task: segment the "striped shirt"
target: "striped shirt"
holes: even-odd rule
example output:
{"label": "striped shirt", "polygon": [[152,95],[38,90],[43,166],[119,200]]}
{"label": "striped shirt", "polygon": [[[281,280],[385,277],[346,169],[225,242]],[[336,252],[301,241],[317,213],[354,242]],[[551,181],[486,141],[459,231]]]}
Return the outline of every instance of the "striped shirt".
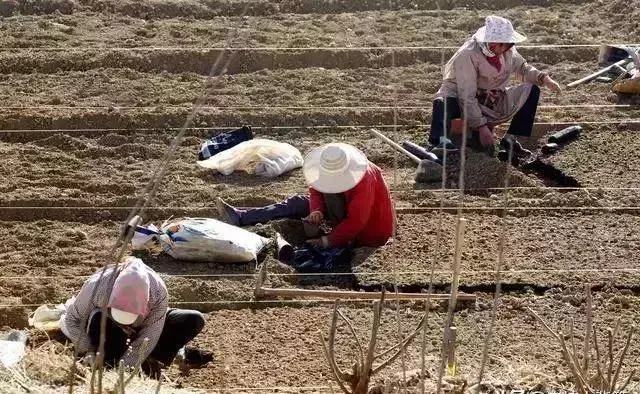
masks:
{"label": "striped shirt", "polygon": [[[98,271],[84,283],[79,293],[68,307],[64,323],[64,332],[73,343],[77,354],[82,356],[88,352],[98,352],[91,344],[87,328],[92,314],[100,309],[108,301],[109,289],[118,274],[112,266]],[[133,330],[130,347],[122,359],[125,366],[134,367],[146,359],[155,347],[163,330],[168,306],[168,294],[165,284],[157,273],[145,265],[148,270],[150,283],[149,294],[149,312],[147,316],[140,317],[130,326]],[[148,338],[148,343],[143,354],[140,354],[140,350],[145,338]],[[104,269],[104,275],[100,277]]]}

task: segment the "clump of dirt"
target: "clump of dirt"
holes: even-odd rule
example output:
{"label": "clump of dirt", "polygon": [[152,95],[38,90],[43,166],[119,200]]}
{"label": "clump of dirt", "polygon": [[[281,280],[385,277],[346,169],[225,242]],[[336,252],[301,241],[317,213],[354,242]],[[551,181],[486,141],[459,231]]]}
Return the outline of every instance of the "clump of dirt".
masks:
{"label": "clump of dirt", "polygon": [[[245,278],[244,280],[222,279],[208,280],[175,277],[166,283],[170,297],[170,302],[179,302],[196,304],[204,300],[216,302],[228,300],[239,301],[248,301],[252,298],[254,281],[252,277]],[[203,310],[214,310],[218,304],[213,303],[209,305],[199,305],[196,309]]]}
{"label": "clump of dirt", "polygon": [[[508,171],[508,167],[507,163],[499,161],[497,158],[491,157],[484,153],[471,151],[467,151],[465,157],[463,182],[465,191],[471,194],[486,196],[494,194],[496,190],[487,190],[491,189],[505,188],[505,182]],[[451,188],[459,188],[461,159],[460,154],[450,154],[447,158],[446,185]],[[519,171],[519,170],[512,168],[510,172],[508,183],[509,187],[530,187],[534,188],[543,186],[542,182]],[[440,187],[440,181],[436,184]]]}
{"label": "clump of dirt", "polygon": [[[3,326],[7,326],[16,329],[21,329],[27,326],[28,322],[27,319],[29,311],[25,308],[18,307],[12,308],[6,308],[2,307],[4,308],[0,308],[0,320]],[[0,299],[0,303],[5,304],[14,304],[12,303],[3,301],[3,299]],[[16,303],[21,303],[19,302],[13,302]]]}
{"label": "clump of dirt", "polygon": [[29,1],[8,0],[0,2],[0,16],[8,17],[18,13],[23,15],[38,14],[52,14],[57,12],[63,14],[70,14],[74,11],[75,2],[72,0],[51,0]]}
{"label": "clump of dirt", "polygon": [[98,139],[98,144],[103,146],[110,147],[115,147],[123,145],[129,142],[131,138],[118,134],[110,133],[103,136]]}
{"label": "clump of dirt", "polygon": [[269,286],[276,287],[280,287],[284,285],[297,285],[299,281],[299,277],[295,269],[291,266],[283,263],[269,256],[265,260],[263,264],[267,264]]}
{"label": "clump of dirt", "polygon": [[63,151],[68,152],[81,151],[87,149],[88,144],[84,142],[79,139],[66,134],[56,134],[49,137],[45,138],[41,140],[33,141],[32,143],[39,146],[50,147],[55,147]]}

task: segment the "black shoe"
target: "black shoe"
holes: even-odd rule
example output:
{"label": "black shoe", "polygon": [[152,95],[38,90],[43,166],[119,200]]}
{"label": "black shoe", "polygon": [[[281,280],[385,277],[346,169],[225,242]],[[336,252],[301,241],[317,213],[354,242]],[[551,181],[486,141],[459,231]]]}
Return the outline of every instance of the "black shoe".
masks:
{"label": "black shoe", "polygon": [[450,141],[446,141],[444,142],[440,142],[437,144],[431,147],[430,151],[436,154],[439,153],[446,151],[447,152],[455,152],[459,150],[457,146],[451,142]]}
{"label": "black shoe", "polygon": [[513,156],[517,158],[526,158],[532,155],[531,151],[522,147],[522,145],[514,138],[510,136],[505,136],[500,142],[500,148],[508,152],[512,146],[513,150]]}
{"label": "black shoe", "polygon": [[[509,161],[508,160],[509,152],[503,149],[501,149],[498,153],[497,157],[500,161],[505,162]],[[511,165],[517,168],[520,164],[520,159],[514,154],[513,153],[511,160]]]}
{"label": "black shoe", "polygon": [[236,226],[240,226],[240,212],[230,205],[225,202],[220,198],[218,197],[216,201],[216,207],[221,220],[229,224]]}

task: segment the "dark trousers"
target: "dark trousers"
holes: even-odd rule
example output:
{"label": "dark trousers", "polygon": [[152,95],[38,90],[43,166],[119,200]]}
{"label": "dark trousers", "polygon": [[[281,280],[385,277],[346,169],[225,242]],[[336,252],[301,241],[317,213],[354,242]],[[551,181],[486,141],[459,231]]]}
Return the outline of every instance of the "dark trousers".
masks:
{"label": "dark trousers", "polygon": [[[439,98],[433,101],[431,128],[429,139],[429,143],[436,146],[439,142],[440,137],[445,136],[451,139],[451,134],[450,127],[452,119],[462,118],[462,112],[457,98],[453,97]],[[524,104],[512,119],[507,133],[512,135],[521,136],[531,136],[533,125],[539,100],[540,92],[539,87],[534,85],[532,88],[528,97]]]}
{"label": "dark trousers", "polygon": [[[162,363],[166,366],[170,365],[180,349],[200,332],[204,326],[204,318],[200,312],[192,310],[170,309],[167,312],[164,327],[158,342],[148,357]],[[107,316],[105,337],[105,364],[116,367],[128,348],[129,337],[124,329]],[[88,326],[88,332],[92,347],[98,350],[100,333],[101,312],[96,312],[91,319]]]}
{"label": "dark trousers", "polygon": [[[285,218],[300,219],[307,217],[310,213],[310,196],[295,195],[288,198],[282,202],[259,208],[249,209],[240,213],[240,224],[246,226],[268,222],[272,220]],[[340,194],[323,194],[325,202],[326,214],[326,219],[329,223],[336,224],[342,221],[346,216],[346,205],[344,196],[341,192]]]}

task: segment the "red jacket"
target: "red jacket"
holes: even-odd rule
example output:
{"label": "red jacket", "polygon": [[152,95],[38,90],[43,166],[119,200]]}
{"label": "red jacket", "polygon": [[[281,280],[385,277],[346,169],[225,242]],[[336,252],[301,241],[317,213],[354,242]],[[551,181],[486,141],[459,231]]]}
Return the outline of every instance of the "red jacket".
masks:
{"label": "red jacket", "polygon": [[[346,208],[346,218],[337,225],[333,229],[327,236],[331,246],[344,247],[351,241],[356,241],[357,246],[383,246],[393,234],[395,223],[395,217],[389,190],[383,177],[381,170],[373,163],[369,163],[369,167],[361,181],[353,188],[344,193]],[[326,215],[326,209],[323,194],[310,187],[310,212],[319,211]]]}

